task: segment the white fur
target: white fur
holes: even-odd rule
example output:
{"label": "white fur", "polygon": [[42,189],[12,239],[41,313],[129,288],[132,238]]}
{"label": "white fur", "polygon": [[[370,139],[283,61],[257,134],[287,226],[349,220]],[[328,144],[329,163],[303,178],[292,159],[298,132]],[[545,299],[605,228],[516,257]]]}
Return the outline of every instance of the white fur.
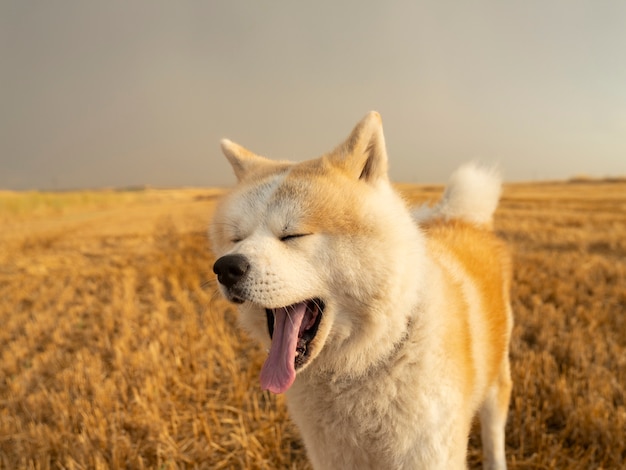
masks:
{"label": "white fur", "polygon": [[[356,127],[348,141],[324,158],[299,165],[275,164],[231,143],[225,151],[240,180],[239,186],[219,204],[211,229],[212,245],[218,257],[235,254],[247,257],[251,269],[237,287],[245,302],[240,307],[242,323],[261,343],[269,344],[264,309],[284,306],[310,298],[321,298],[326,305],[309,361],[298,372],[294,383],[286,392],[289,411],[299,428],[314,469],[465,469],[467,441],[473,415],[481,411],[486,468],[505,469],[504,433],[509,382],[508,360],[504,355],[495,383],[488,373],[490,318],[485,312],[486,302],[472,274],[442,244],[430,243],[386,178],[386,155],[379,115],[372,112]],[[430,219],[458,219],[489,226],[500,194],[500,181],[494,172],[472,164],[460,168],[452,177],[441,201],[435,208],[422,209],[412,216],[426,223]],[[512,319],[504,280],[502,286],[503,315],[507,316],[507,329],[500,334],[508,341]],[[285,231],[305,231],[306,235],[286,242],[280,240]],[[466,331],[471,340],[468,352],[456,344]],[[221,286],[227,298],[233,293]],[[455,321],[462,311],[463,322]]]}
{"label": "white fur", "polygon": [[501,191],[501,179],[496,169],[480,165],[472,162],[462,166],[453,173],[447,185],[440,203],[433,207],[422,206],[413,210],[413,217],[419,221],[435,217],[443,217],[447,219],[459,219],[478,224],[490,224],[498,203]]}

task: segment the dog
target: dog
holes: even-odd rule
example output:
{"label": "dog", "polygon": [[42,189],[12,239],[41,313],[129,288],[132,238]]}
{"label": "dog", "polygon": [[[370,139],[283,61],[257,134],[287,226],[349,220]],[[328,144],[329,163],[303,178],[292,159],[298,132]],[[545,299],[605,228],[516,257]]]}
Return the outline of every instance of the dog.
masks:
{"label": "dog", "polygon": [[289,413],[299,428],[313,469],[466,469],[468,437],[474,415],[480,416],[485,469],[506,469],[504,434],[511,389],[508,350],[513,320],[510,304],[511,258],[506,245],[493,233],[492,218],[500,197],[501,181],[496,171],[476,164],[465,164],[454,173],[438,204],[410,209],[389,181],[387,155],[380,114],[372,111],[359,122],[344,143],[317,159],[296,163],[266,159],[224,138],[220,144],[239,182],[218,203],[208,232],[216,258],[213,268],[224,296],[239,307],[241,325],[270,351],[260,373],[261,387],[274,393],[285,393]]}

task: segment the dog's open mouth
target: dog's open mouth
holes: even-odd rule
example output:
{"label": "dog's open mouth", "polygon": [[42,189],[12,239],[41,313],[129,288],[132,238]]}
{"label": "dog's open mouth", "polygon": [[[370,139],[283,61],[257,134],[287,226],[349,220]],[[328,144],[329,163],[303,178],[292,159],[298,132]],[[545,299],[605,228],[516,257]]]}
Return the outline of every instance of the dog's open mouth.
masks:
{"label": "dog's open mouth", "polygon": [[310,344],[316,335],[323,315],[324,303],[319,299],[311,299],[284,307],[266,310],[269,332],[272,342],[268,357],[261,370],[261,382],[262,388],[277,393],[283,393],[290,387],[295,379],[296,369],[300,368],[308,361],[310,353]]}

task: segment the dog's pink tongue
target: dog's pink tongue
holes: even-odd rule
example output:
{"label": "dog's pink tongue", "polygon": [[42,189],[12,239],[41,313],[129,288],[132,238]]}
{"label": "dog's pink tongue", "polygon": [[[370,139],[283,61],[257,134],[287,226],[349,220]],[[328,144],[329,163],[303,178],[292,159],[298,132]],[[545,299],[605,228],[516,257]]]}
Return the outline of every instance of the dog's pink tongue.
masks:
{"label": "dog's pink tongue", "polygon": [[274,310],[275,321],[272,341],[269,355],[262,368],[260,378],[262,389],[269,390],[274,393],[283,393],[293,384],[296,374],[294,361],[295,361],[299,330],[306,312],[306,302],[291,306]]}

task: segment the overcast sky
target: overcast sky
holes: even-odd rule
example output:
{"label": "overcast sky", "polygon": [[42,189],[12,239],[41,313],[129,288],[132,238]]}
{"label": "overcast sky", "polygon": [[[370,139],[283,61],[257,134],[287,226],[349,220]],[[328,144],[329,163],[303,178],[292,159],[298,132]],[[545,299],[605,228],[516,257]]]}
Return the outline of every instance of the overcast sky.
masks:
{"label": "overcast sky", "polygon": [[382,114],[393,180],[411,182],[442,182],[458,164],[471,159],[499,163],[507,180],[562,178],[584,174],[592,176],[626,175],[626,1],[573,1],[325,1],[109,1],[104,2],[0,0],[0,189],[59,189],[133,185],[176,186],[229,185],[235,180],[219,150],[219,138],[226,137],[269,157],[300,160],[316,157],[339,143],[366,112],[375,108]]}

